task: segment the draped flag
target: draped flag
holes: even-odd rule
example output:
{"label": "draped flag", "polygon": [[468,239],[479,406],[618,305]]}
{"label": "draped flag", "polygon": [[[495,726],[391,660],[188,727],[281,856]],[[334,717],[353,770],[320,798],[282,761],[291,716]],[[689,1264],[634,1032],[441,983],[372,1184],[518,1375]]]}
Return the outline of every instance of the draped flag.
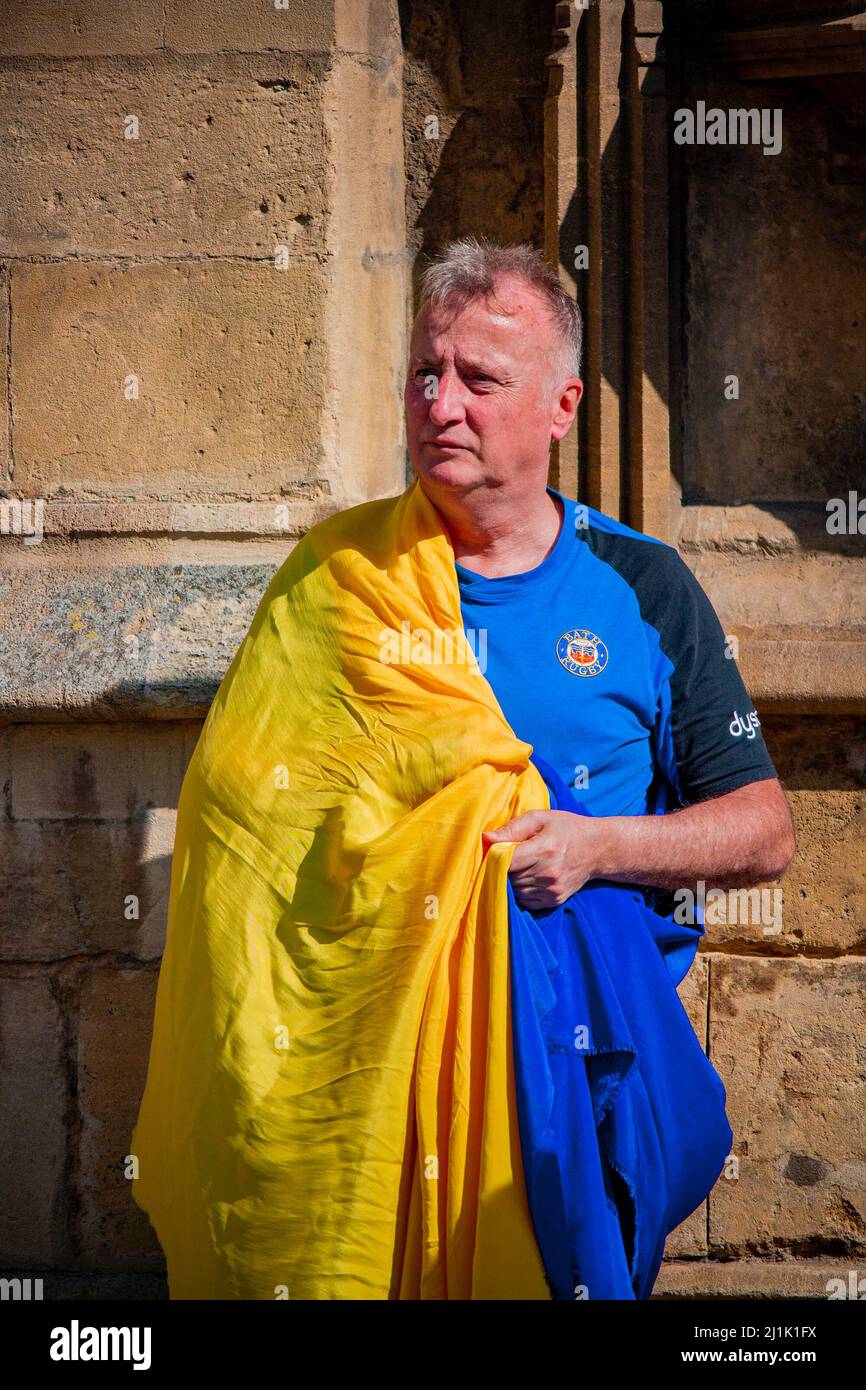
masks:
{"label": "draped flag", "polygon": [[402,495],[341,511],[308,531],[274,577],[211,708],[181,789],[165,943],[146,1084],[130,1148],[138,1163],[132,1192],[162,1242],[173,1299],[532,1299],[648,1297],[668,1231],[700,1203],[719,1174],[730,1141],[722,1083],[705,1057],[675,992],[700,933],[658,917],[627,887],[590,883],[552,915],[520,910],[507,877],[514,845],[482,846],[481,833],[526,812],[567,802],[570,793],[509,727],[464,635],[451,544],[435,509],[415,482]]}

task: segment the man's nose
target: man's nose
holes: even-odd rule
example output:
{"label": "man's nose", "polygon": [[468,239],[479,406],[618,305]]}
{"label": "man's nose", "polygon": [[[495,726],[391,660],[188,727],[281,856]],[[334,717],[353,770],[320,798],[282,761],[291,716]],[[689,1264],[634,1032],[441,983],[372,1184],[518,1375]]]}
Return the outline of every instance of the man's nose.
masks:
{"label": "man's nose", "polygon": [[429,418],[435,425],[441,425],[456,418],[462,417],[464,410],[462,399],[463,387],[458,377],[448,374],[441,374],[437,380],[436,389],[430,403]]}

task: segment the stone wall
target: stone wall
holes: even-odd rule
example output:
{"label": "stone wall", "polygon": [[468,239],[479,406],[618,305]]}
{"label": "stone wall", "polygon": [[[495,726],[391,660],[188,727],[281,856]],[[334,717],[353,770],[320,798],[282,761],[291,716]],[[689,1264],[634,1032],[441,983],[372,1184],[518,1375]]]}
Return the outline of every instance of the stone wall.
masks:
{"label": "stone wall", "polygon": [[156,978],[163,943],[175,806],[202,719],[272,573],[310,524],[334,510],[401,490],[405,480],[401,395],[407,291],[401,41],[398,8],[387,0],[313,0],[281,6],[169,1],[120,7],[100,1],[12,3],[5,7],[0,46],[0,108],[4,130],[0,256],[3,370],[0,499],[7,499],[0,549],[0,738],[2,742],[0,1020],[3,1194],[0,1198],[0,1270],[44,1275],[46,1296],[139,1295],[164,1290],[162,1257],[146,1218],[132,1203],[122,1167],[143,1086]]}

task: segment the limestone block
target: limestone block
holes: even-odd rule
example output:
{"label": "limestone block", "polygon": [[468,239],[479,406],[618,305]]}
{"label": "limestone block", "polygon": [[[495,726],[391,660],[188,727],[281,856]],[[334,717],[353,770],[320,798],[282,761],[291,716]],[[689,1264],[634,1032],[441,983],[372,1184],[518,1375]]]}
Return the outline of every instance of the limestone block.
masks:
{"label": "limestone block", "polygon": [[[0,942],[0,957],[5,960],[46,961],[84,954],[115,952],[120,956],[158,961],[164,948],[171,861],[176,813],[172,807],[160,807],[137,813],[126,822],[30,821],[0,825],[0,898],[4,905],[4,926]],[[160,730],[168,740],[176,737],[170,724]],[[127,782],[127,790],[134,795],[135,787]]]}
{"label": "limestone block", "polygon": [[231,0],[210,0],[203,6],[184,0],[138,0],[133,7],[119,7],[110,0],[27,0],[26,4],[8,5],[0,41],[0,54],[63,56],[138,53],[166,49],[181,52],[331,51],[336,47],[375,55],[394,42],[397,21],[394,0],[263,0],[259,3],[239,5]]}
{"label": "limestone block", "polygon": [[663,1265],[653,1292],[653,1298],[774,1300],[827,1298],[833,1280],[841,1280],[848,1287],[852,1261],[825,1258],[797,1259],[752,1259],[667,1262]]}
{"label": "limestone block", "polygon": [[861,718],[787,722],[777,729],[772,724],[773,756],[790,795],[798,839],[797,855],[782,885],[786,893],[785,929],[802,946],[861,954],[866,943],[866,726]]}
{"label": "limestone block", "polygon": [[699,947],[693,965],[678,988],[678,994],[701,1045],[705,1048],[709,959],[707,952]]}
{"label": "limestone block", "polygon": [[706,927],[712,942],[745,943],[771,951],[846,951],[861,953],[866,942],[866,797],[862,791],[793,791],[789,791],[798,842],[796,857],[783,879],[757,888],[729,892],[716,910],[720,919]]}
{"label": "limestone block", "polygon": [[9,446],[9,393],[8,389],[9,371],[8,341],[9,337],[8,304],[9,294],[9,270],[7,266],[0,266],[0,380],[4,384],[0,396],[0,495],[4,492],[12,476]]}
{"label": "limestone block", "polygon": [[4,114],[5,150],[0,186],[4,215],[0,229],[0,256],[232,256],[273,259],[275,245],[286,245],[292,257],[320,251],[324,236],[325,195],[322,174],[327,158],[323,117],[323,84],[328,60],[261,54],[222,54],[204,61],[163,51],[152,58],[111,58],[68,63],[42,57],[5,66],[0,73],[0,106]]}
{"label": "limestone block", "polygon": [[[717,612],[728,639],[736,638],[736,660],[753,702],[779,713],[836,714],[862,712],[866,706],[866,587],[863,582],[862,538],[843,537],[839,554],[832,554],[826,544],[815,553],[762,555],[751,544],[740,554],[735,543],[714,554],[709,536],[705,535],[706,553],[689,554],[686,558]],[[810,525],[814,534],[814,513]]]}
{"label": "limestone block", "polygon": [[794,960],[719,956],[713,960],[710,987],[710,1055],[725,1084],[739,1172],[737,1180],[718,1183],[710,1204],[710,1249],[759,1253],[786,1248],[798,1254],[818,1254],[829,1249],[866,1252],[866,1041],[863,1004],[866,967],[862,959]]}
{"label": "limestone block", "polygon": [[62,1224],[65,1213],[63,1197],[68,1103],[63,1020],[59,1003],[48,973],[18,974],[5,971],[0,979],[0,1168],[3,1176],[0,1186],[0,1259],[4,1273],[14,1270],[36,1274],[43,1266],[63,1262],[68,1253]]}
{"label": "limestone block", "polygon": [[85,712],[90,719],[140,713],[178,717],[204,715],[245,634],[276,564],[229,562],[224,551],[220,562],[154,565],[125,565],[99,570],[24,567],[0,575],[0,709],[10,715]]}
{"label": "limestone block", "polygon": [[152,808],[175,807],[182,779],[198,734],[198,725],[155,723],[130,725],[26,725],[12,731],[8,739],[11,745],[11,813],[13,820],[88,821],[122,821],[145,816]]}
{"label": "limestone block", "polygon": [[141,53],[158,49],[162,43],[164,0],[138,0],[134,6],[118,6],[114,0],[28,0],[23,4],[10,4],[4,7],[3,22],[0,32],[0,55],[53,55],[65,57],[86,54]]}
{"label": "limestone block", "polygon": [[165,497],[214,493],[250,496],[273,493],[294,480],[315,476],[319,464],[324,348],[321,329],[322,274],[307,263],[280,270],[270,263],[222,262],[101,266],[77,263],[26,265],[15,272],[13,291],[14,340],[15,482],[26,494],[46,496],[75,492],[85,496]]}
{"label": "limestone block", "polygon": [[[736,628],[746,629],[740,643],[741,652],[749,647],[751,631],[759,637],[769,634],[809,641],[814,647],[823,630],[841,635],[847,627],[854,642],[866,625],[866,594],[862,578],[866,537],[852,545],[845,539],[849,554],[838,556],[827,553],[787,556],[727,553],[702,555],[690,564],[698,580],[710,595],[720,615]],[[824,662],[818,651],[811,661],[820,670]],[[777,679],[784,678],[785,672],[773,672]]]}
{"label": "limestone block", "polygon": [[265,4],[239,6],[231,0],[213,0],[205,6],[190,4],[188,0],[165,0],[165,44],[179,52],[201,52],[224,50],[251,52],[267,49],[285,52],[306,49],[327,53],[333,45],[335,0],[284,0],[279,6],[272,0]]}
{"label": "limestone block", "polygon": [[[709,957],[700,950],[691,969],[678,988],[678,994],[701,1044],[705,1048]],[[684,1258],[706,1254],[706,1246],[707,1203],[703,1202],[689,1217],[671,1232],[666,1243],[665,1259]]]}
{"label": "limestone block", "polygon": [[406,235],[405,230],[401,67],[399,61],[364,64],[346,57],[336,57],[328,84],[327,115],[335,177],[331,180],[328,242],[332,255],[325,323],[329,357],[329,388],[324,401],[323,431],[326,475],[334,496],[343,495],[349,503],[395,494],[406,484],[402,394],[406,351]]}
{"label": "limestone block", "polygon": [[96,1261],[102,1270],[129,1263],[155,1266],[161,1259],[158,1243],[148,1220],[131,1198],[131,1181],[123,1174],[145,1081],[157,980],[157,971],[96,969],[86,973],[80,985],[78,1033],[78,1068],[81,1127],[79,1161],[81,1237],[84,1257]]}

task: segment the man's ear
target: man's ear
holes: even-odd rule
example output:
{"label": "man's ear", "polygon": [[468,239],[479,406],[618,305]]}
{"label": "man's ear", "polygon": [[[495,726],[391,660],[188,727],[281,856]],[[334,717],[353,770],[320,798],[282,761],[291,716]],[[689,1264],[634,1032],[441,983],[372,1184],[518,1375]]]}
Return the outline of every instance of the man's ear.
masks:
{"label": "man's ear", "polygon": [[578,377],[571,377],[565,382],[561,389],[557,407],[551,427],[551,440],[557,442],[565,437],[572,426],[576,417],[578,407],[583,394],[583,383]]}

